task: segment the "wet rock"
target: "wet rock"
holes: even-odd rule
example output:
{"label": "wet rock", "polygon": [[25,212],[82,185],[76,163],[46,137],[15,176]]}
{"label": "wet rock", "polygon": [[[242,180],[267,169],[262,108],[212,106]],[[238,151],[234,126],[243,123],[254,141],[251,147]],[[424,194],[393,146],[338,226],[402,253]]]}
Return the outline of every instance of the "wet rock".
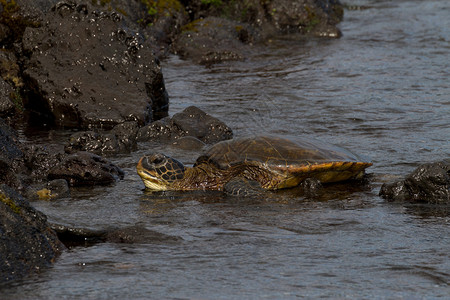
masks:
{"label": "wet rock", "polygon": [[55,233],[50,227],[44,215],[30,206],[29,203],[16,192],[6,185],[0,185],[0,230],[1,234],[0,253],[0,283],[9,281],[21,278],[33,272],[38,272],[42,269],[51,265],[64,248],[63,244],[60,242]]}
{"label": "wet rock", "polygon": [[26,192],[27,186],[33,183],[39,183],[46,182],[49,170],[59,164],[65,158],[65,154],[52,151],[42,146],[24,144],[20,142],[14,130],[10,127],[0,118],[0,170],[0,183],[4,183],[22,192]]}
{"label": "wet rock", "polygon": [[236,21],[213,17],[197,20],[183,27],[184,31],[179,36],[173,48],[177,54],[184,58],[188,58],[198,63],[209,65],[225,61],[242,60],[246,49],[245,44],[248,44],[255,39],[251,32],[254,31],[250,26]]}
{"label": "wet rock", "polygon": [[137,141],[144,141],[164,139],[170,139],[172,135],[176,136],[177,134],[173,131],[170,117],[165,117],[165,118],[158,120],[139,129],[137,135]]}
{"label": "wet rock", "polygon": [[74,227],[60,224],[50,224],[51,228],[57,233],[59,239],[65,246],[69,248],[77,246],[90,246],[105,241],[104,237],[108,231],[102,230],[96,230],[85,228]]}
{"label": "wet rock", "polygon": [[47,183],[44,188],[43,188],[39,190],[35,193],[37,197],[41,200],[53,200],[70,196],[70,191],[68,183],[65,179],[56,179]]}
{"label": "wet rock", "polygon": [[0,118],[0,160],[10,165],[14,163],[15,161],[20,159],[23,157],[23,153],[20,147],[20,143],[16,134],[14,130],[5,123],[3,119]]}
{"label": "wet rock", "polygon": [[73,134],[69,139],[68,143],[65,147],[65,153],[74,153],[80,151],[85,151],[103,155],[109,155],[126,152],[129,152],[136,149],[137,145],[136,141],[136,137],[138,130],[138,126],[136,122],[125,122],[114,127],[111,131],[105,132],[86,131]]}
{"label": "wet rock", "polygon": [[28,11],[28,16],[32,13],[37,14],[41,13],[45,13],[52,7],[56,4],[62,0],[15,0],[15,1],[19,7]]}
{"label": "wet rock", "polygon": [[332,37],[341,37],[340,31],[335,25],[341,21],[343,17],[343,7],[339,1],[320,0],[316,1],[308,0],[298,1],[278,0],[276,1],[271,1],[265,6],[265,10],[270,13],[270,17],[266,18],[267,22],[275,26],[279,32],[286,33],[293,33],[298,32],[317,36]]}
{"label": "wet rock", "polygon": [[23,86],[23,81],[21,77],[19,63],[13,51],[5,49],[0,51],[0,74],[1,78],[8,83],[10,91],[7,97],[11,98],[10,96],[13,91],[16,91]]}
{"label": "wet rock", "polygon": [[8,84],[0,77],[0,116],[3,117],[8,116],[13,114],[15,110],[15,107],[13,103],[10,99],[10,97],[13,93],[13,91],[10,85]]}
{"label": "wet rock", "polygon": [[174,115],[171,120],[172,126],[178,130],[181,136],[193,136],[208,144],[212,144],[224,140],[232,138],[232,130],[224,123],[216,118],[211,116],[195,106],[190,106],[181,112]]}
{"label": "wet rock", "polygon": [[64,160],[49,171],[48,177],[50,180],[57,179],[66,179],[71,186],[92,185],[105,185],[113,183],[120,179],[123,179],[124,173],[121,169],[100,156],[86,152],[79,152],[68,156]]}
{"label": "wet rock", "polygon": [[192,22],[182,27],[182,32],[174,44],[173,50],[183,57],[205,64],[211,64],[231,60],[239,60],[244,58],[249,45],[283,34],[299,33],[304,35],[336,38],[341,36],[341,32],[336,26],[343,18],[343,7],[338,0],[308,0],[294,1],[286,0],[264,1],[255,0],[235,1],[209,1],[196,0],[186,2],[186,9],[189,13]]}
{"label": "wet rock", "polygon": [[[188,22],[188,16],[182,4],[178,0],[173,0],[169,1],[147,1],[147,7],[144,11],[148,13],[141,19],[137,21],[141,26],[148,38],[144,44],[152,49],[158,57],[163,57],[169,54],[172,45],[177,36],[181,31],[182,26]],[[154,9],[156,13],[152,14],[148,14],[149,10],[149,5],[157,5]]]}
{"label": "wet rock", "polygon": [[66,156],[62,153],[53,152],[46,148],[42,146],[34,145],[23,145],[22,147],[24,151],[24,164],[26,168],[22,172],[27,173],[30,177],[32,182],[39,182],[46,181],[49,172],[51,168],[60,163]]}
{"label": "wet rock", "polygon": [[450,203],[450,160],[444,160],[444,161],[432,163],[424,164],[420,166],[403,180],[387,184],[383,184],[380,191],[380,196],[389,201],[404,202],[416,202],[439,203]]}
{"label": "wet rock", "polygon": [[52,227],[57,233],[59,238],[67,247],[82,246],[87,246],[102,242],[136,244],[134,243],[145,244],[151,244],[155,243],[159,244],[163,243],[164,244],[176,242],[182,239],[181,238],[164,234],[145,228],[144,226],[138,225],[129,226],[124,228],[114,229],[115,228],[95,230],[84,228],[79,228],[58,224],[53,224]]}
{"label": "wet rock", "polygon": [[9,28],[6,26],[2,24],[0,24],[0,43],[4,43],[6,40],[10,35],[11,34]]}
{"label": "wet rock", "polygon": [[128,152],[136,149],[136,139],[137,133],[139,129],[137,122],[125,122],[114,127],[110,132],[115,135],[117,139],[119,146],[119,152]]}
{"label": "wet rock", "polygon": [[143,33],[147,38],[144,44],[152,49],[156,54],[158,58],[166,55],[175,36],[179,33],[181,26],[187,22],[187,15],[183,5],[178,0],[162,1],[139,1],[117,0],[110,0],[106,1],[91,1],[100,7],[104,10],[114,10],[122,16],[126,27],[136,29]]}
{"label": "wet rock", "polygon": [[187,150],[200,150],[206,146],[206,144],[197,138],[192,136],[184,136],[175,140],[172,144],[174,146],[180,149]]}
{"label": "wet rock", "polygon": [[26,27],[31,26],[37,26],[40,21],[40,16],[43,12],[38,9],[45,0],[40,0],[36,1],[30,0],[15,0],[13,1],[0,1],[0,23],[2,23],[4,36],[2,40],[2,48],[21,48],[17,44],[20,40]]}
{"label": "wet rock", "polygon": [[190,106],[181,112],[174,115],[171,119],[167,118],[150,124],[141,128],[138,133],[137,136],[138,141],[146,141],[156,139],[170,139],[174,140],[182,137],[189,136],[194,137],[205,143],[210,144],[216,143],[220,141],[232,138],[233,134],[231,129],[224,123],[216,118],[211,116],[195,106]]}
{"label": "wet rock", "polygon": [[100,127],[107,129],[125,121],[133,121],[143,125],[152,120],[152,114],[165,115],[168,109],[168,96],[164,86],[163,76],[158,62],[154,57],[149,48],[142,47],[140,36],[130,34],[121,28],[122,16],[114,11],[100,10],[91,5],[89,1],[61,1],[43,16],[44,22],[37,28],[27,27],[23,34],[22,42],[24,51],[30,58],[24,62],[24,75],[26,83],[31,92],[26,101],[27,108],[47,118],[58,125],[81,128]]}
{"label": "wet rock", "polygon": [[23,185],[21,181],[18,176],[19,171],[23,168],[23,158],[24,154],[20,147],[20,143],[16,134],[0,117],[0,170],[2,170],[0,173],[0,183],[4,183],[18,189],[23,189]]}
{"label": "wet rock", "polygon": [[120,152],[119,151],[119,144],[115,135],[110,133],[102,133],[91,131],[87,131],[83,132],[79,132],[72,135],[69,139],[68,145],[65,146],[65,153],[75,153],[81,151],[85,151],[94,153],[99,154],[104,154],[106,155]]}

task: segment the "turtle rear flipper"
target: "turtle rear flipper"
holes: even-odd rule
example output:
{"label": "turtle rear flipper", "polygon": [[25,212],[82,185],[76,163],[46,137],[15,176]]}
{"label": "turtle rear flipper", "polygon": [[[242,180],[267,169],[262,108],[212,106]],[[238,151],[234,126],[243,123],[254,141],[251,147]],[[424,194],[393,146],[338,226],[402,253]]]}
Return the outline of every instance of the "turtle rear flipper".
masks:
{"label": "turtle rear flipper", "polygon": [[253,180],[249,180],[245,178],[241,177],[237,177],[232,179],[224,185],[223,189],[224,193],[230,196],[255,196],[260,194],[265,191],[261,186],[260,182]]}

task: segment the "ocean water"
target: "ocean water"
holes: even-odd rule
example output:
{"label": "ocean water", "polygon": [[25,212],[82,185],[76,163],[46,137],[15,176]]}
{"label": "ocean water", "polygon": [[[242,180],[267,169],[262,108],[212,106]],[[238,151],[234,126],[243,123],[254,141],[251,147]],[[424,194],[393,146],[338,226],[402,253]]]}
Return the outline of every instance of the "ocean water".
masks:
{"label": "ocean water", "polygon": [[[349,4],[364,5],[363,9],[345,11],[345,20],[339,25],[344,35],[339,39],[306,39],[296,36],[282,37],[254,47],[246,61],[226,63],[206,68],[172,56],[163,62],[163,71],[171,103],[171,115],[193,104],[223,121],[233,129],[235,136],[262,134],[302,136],[336,144],[370,158],[374,164],[369,170],[369,183],[359,186],[344,184],[327,186],[317,196],[308,196],[298,189],[269,193],[255,198],[228,197],[216,192],[147,193],[135,170],[136,161],[147,151],[159,150],[178,158],[186,164],[193,164],[198,153],[156,143],[142,143],[136,152],[110,158],[126,171],[125,179],[110,187],[80,188],[72,190],[72,197],[55,201],[37,201],[32,204],[47,214],[51,222],[93,229],[118,228],[135,225],[163,234],[160,238],[137,244],[102,243],[84,247],[75,247],[63,253],[53,266],[40,274],[1,288],[0,299],[257,299],[330,298],[425,299],[448,298],[450,294],[450,208],[446,206],[413,205],[389,203],[377,196],[381,185],[406,175],[421,163],[450,158],[450,2],[445,0],[419,1],[355,1]],[[71,132],[51,131],[31,136],[24,133],[23,139],[58,144]]]}

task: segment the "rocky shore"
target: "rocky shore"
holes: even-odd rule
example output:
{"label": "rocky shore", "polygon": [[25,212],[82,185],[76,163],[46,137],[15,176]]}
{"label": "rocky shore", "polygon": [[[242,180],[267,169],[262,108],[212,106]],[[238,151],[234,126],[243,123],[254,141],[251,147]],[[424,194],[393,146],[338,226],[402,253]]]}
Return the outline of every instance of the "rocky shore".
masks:
{"label": "rocky shore", "polygon": [[[65,248],[61,240],[66,244],[89,238],[95,241],[123,242],[130,243],[147,239],[173,239],[142,228],[134,227],[95,232],[48,223],[45,216],[30,205],[28,200],[43,199],[55,199],[69,195],[71,186],[90,185],[110,185],[124,178],[125,174],[120,168],[109,161],[108,157],[137,150],[138,142],[155,141],[179,145],[180,148],[195,149],[233,137],[232,128],[195,106],[169,117],[169,98],[159,60],[172,53],[200,64],[208,65],[233,60],[244,60],[250,52],[277,36],[285,34],[297,34],[308,37],[339,38],[342,32],[335,26],[343,19],[343,6],[336,0],[267,1],[183,0],[154,1],[150,0],[134,1],[112,0],[108,1],[56,0],[0,0],[0,232],[2,240],[0,247],[0,283],[17,279],[50,265]],[[448,161],[416,171],[403,181],[382,187],[381,196],[398,201],[417,201],[449,203],[449,176]],[[75,131],[64,146],[64,152],[54,152],[42,146],[33,145],[20,141],[14,127],[24,123],[69,128]]]}

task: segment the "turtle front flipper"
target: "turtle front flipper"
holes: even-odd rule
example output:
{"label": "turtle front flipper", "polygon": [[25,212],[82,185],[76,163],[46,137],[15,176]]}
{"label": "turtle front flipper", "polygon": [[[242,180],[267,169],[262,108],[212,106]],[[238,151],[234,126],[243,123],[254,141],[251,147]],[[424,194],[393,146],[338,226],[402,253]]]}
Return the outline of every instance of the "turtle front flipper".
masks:
{"label": "turtle front flipper", "polygon": [[251,180],[241,177],[237,177],[232,179],[225,184],[224,183],[223,189],[224,193],[230,196],[243,196],[243,197],[259,195],[265,191],[261,186],[259,182],[255,180]]}

